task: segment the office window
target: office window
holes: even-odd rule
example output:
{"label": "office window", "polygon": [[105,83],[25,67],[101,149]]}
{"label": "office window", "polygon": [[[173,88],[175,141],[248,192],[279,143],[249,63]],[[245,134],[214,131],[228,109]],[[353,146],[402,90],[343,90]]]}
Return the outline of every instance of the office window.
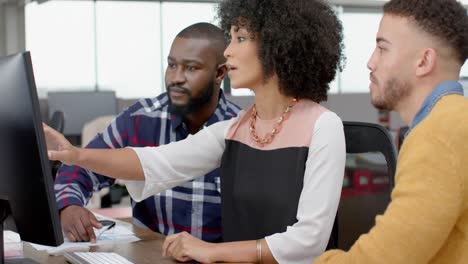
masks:
{"label": "office window", "polygon": [[97,1],[96,6],[96,21],[97,51],[96,62],[97,66],[98,86],[100,90],[114,90],[118,98],[133,98],[154,97],[164,90],[161,86],[161,73],[160,36],[159,32],[160,24],[160,4],[156,2],[101,1]]}
{"label": "office window", "polygon": [[25,11],[26,37],[26,49],[31,51],[37,85],[39,89],[56,90],[70,90],[85,89],[89,90],[94,89],[95,82],[93,10],[93,2],[83,1],[52,1],[41,4],[31,3],[26,6]]}
{"label": "office window", "polygon": [[217,5],[214,3],[194,3],[172,2],[164,2],[161,4],[162,24],[161,32],[162,38],[162,56],[164,63],[164,69],[167,64],[167,57],[169,53],[172,42],[176,35],[183,29],[192,24],[200,22],[207,22],[218,26],[218,23],[215,19]]}
{"label": "office window", "polygon": [[[245,88],[236,88],[238,89],[231,88],[231,95],[236,96],[251,96],[255,94],[252,91],[252,90]],[[328,92],[328,94],[334,94],[338,93],[338,82],[336,78],[335,80],[330,83],[330,88]],[[338,76],[339,72],[337,75]]]}
{"label": "office window", "polygon": [[247,88],[231,88],[231,95],[236,96],[250,96],[254,95],[253,91]]}
{"label": "office window", "polygon": [[176,35],[183,29],[192,24],[200,22],[207,22],[216,25],[220,24],[215,19],[217,3],[203,3],[171,2],[162,2],[161,7],[161,12],[162,16],[161,21],[162,25],[161,29],[162,45],[162,62],[161,60],[162,76],[161,85],[165,87],[164,76],[164,72],[167,66],[167,58],[173,41]]}
{"label": "office window", "polygon": [[[98,90],[115,90],[118,97],[125,98],[151,97],[165,90],[164,73],[167,63],[167,58],[173,39],[180,30],[196,22],[208,22],[217,25],[216,14],[216,3],[145,1],[69,1],[50,1],[40,4],[33,2],[27,4],[25,10],[26,38],[26,48],[31,51],[35,70],[36,80],[41,98],[49,90],[94,90],[97,86]],[[368,93],[368,75],[367,62],[375,45],[375,38],[381,14],[377,13],[343,9],[339,6],[335,8],[343,22],[345,41],[345,51],[347,63],[343,72],[337,74],[337,78],[330,85],[330,94],[359,92]],[[231,89],[232,95],[253,95],[249,89]],[[468,78],[468,65],[466,62],[461,72],[462,77]]]}
{"label": "office window", "polygon": [[332,81],[329,86],[330,86],[330,88],[328,92],[328,94],[336,94],[340,92],[339,87],[339,81],[341,74],[342,73],[338,71],[336,75],[335,80]]}
{"label": "office window", "polygon": [[345,47],[345,52],[347,59],[346,66],[340,77],[340,91],[343,93],[352,93],[356,92],[369,93],[369,71],[367,68],[367,62],[371,55],[374,49],[376,35],[381,17],[381,14],[377,13],[348,13],[344,12],[341,17],[344,29]]}

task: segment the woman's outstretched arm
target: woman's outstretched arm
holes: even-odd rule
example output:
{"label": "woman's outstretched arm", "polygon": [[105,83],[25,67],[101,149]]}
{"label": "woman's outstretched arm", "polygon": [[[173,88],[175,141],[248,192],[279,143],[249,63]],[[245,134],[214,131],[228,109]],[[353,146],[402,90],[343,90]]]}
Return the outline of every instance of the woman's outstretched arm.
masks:
{"label": "woman's outstretched arm", "polygon": [[75,147],[61,134],[43,123],[44,132],[47,144],[48,156],[50,160],[58,160],[68,165],[76,165],[113,178],[128,180],[144,180],[144,172],[138,157],[134,150],[130,148],[116,149],[86,149]]}

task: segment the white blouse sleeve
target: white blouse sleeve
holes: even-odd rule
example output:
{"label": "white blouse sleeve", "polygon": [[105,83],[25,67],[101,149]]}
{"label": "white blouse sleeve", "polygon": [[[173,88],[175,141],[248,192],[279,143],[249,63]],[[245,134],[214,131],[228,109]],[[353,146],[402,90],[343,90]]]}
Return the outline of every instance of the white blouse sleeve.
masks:
{"label": "white blouse sleeve", "polygon": [[239,116],[230,120],[219,122],[203,129],[196,134],[188,136],[186,139],[157,147],[132,148],[135,152],[139,159],[144,172],[145,180],[141,181],[124,181],[128,191],[132,198],[136,201],[141,201],[164,190],[172,188],[192,179],[202,176],[211,171],[219,167],[223,152],[225,148],[225,136],[228,130],[234,122],[236,122],[241,114]]}
{"label": "white blouse sleeve", "polygon": [[341,193],[345,164],[346,154],[344,133],[341,119],[334,112],[325,112],[320,116],[315,125],[306,165],[302,192],[299,201],[297,216],[298,221],[284,232],[274,234],[265,238],[268,245],[274,257],[278,263],[299,264],[305,263],[309,264],[325,250],[330,236],[336,214]]}

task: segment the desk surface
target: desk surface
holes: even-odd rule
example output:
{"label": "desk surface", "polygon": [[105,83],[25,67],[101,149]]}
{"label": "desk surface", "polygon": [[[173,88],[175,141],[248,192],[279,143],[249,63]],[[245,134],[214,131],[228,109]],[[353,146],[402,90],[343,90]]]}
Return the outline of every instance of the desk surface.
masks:
{"label": "desk surface", "polygon": [[[162,244],[164,240],[164,236],[148,230],[132,226],[133,232],[143,240],[137,242],[120,244],[91,247],[91,251],[110,252],[114,252],[124,257],[132,262],[140,264],[166,264],[179,263],[170,258],[162,257]],[[37,251],[28,243],[24,243],[24,256],[40,263],[57,264],[61,264],[66,263],[64,256],[50,256],[44,251]],[[129,225],[128,223],[123,223]]]}

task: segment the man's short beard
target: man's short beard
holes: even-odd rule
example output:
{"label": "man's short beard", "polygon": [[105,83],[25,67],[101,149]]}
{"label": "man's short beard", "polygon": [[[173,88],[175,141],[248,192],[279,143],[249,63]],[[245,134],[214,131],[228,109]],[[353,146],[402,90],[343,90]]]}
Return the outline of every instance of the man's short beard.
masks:
{"label": "man's short beard", "polygon": [[[183,105],[174,105],[171,99],[168,95],[169,101],[169,112],[173,114],[183,116],[189,114],[194,113],[198,111],[208,104],[211,100],[214,93],[214,87],[215,83],[214,80],[210,80],[210,82],[206,86],[201,95],[195,98],[192,95],[190,91],[186,91],[189,97],[189,100],[187,104]],[[169,92],[172,86],[166,88]]]}
{"label": "man's short beard", "polygon": [[391,78],[393,79],[388,80],[382,88],[383,95],[381,95],[377,98],[372,100],[372,104],[378,109],[383,110],[388,110],[390,111],[395,110],[397,103],[409,95],[410,91],[410,88],[408,83],[399,80],[395,78]]}

